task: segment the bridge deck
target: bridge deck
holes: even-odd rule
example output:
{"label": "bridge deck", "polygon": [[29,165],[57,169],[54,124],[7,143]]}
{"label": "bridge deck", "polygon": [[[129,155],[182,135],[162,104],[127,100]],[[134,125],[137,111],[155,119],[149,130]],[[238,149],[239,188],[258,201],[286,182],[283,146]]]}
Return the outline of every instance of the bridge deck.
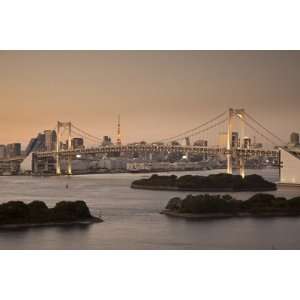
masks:
{"label": "bridge deck", "polygon": [[[120,153],[118,152],[127,153],[133,153],[138,152],[145,153],[171,152],[186,153],[196,153],[221,154],[225,154],[229,152],[224,148],[214,148],[195,146],[156,146],[152,145],[148,146],[147,145],[133,146],[110,146],[95,148],[84,149],[68,150],[61,150],[59,153],[60,156],[67,156],[81,154],[97,154]],[[279,150],[251,149],[235,149],[231,152],[244,156],[263,156],[267,155],[276,157],[279,156]],[[55,150],[50,152],[36,152],[35,155],[40,158],[51,157],[55,156],[57,153]]]}

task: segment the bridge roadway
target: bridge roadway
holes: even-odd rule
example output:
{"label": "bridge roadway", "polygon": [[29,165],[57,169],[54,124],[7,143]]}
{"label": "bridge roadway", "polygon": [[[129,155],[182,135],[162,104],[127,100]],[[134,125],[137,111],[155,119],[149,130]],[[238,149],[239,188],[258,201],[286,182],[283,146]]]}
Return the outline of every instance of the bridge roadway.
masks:
{"label": "bridge roadway", "polygon": [[[186,146],[156,145],[125,145],[123,146],[101,146],[97,148],[80,149],[70,150],[60,150],[59,153],[60,157],[65,157],[88,154],[97,154],[122,153],[157,153],[161,152],[178,153],[186,153],[199,154],[203,153],[210,154],[228,154],[227,148],[213,148],[197,146]],[[260,156],[279,157],[279,150],[252,149],[233,149],[232,153],[245,157],[256,156]],[[53,157],[57,155],[57,151],[53,151],[49,152],[36,152],[35,154],[37,158],[42,158]]]}

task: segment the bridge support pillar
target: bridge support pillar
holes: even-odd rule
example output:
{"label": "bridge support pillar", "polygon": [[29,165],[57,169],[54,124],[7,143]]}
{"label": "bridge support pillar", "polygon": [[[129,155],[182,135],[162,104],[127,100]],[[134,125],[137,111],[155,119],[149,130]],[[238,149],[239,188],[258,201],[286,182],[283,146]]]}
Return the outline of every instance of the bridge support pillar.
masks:
{"label": "bridge support pillar", "polygon": [[60,129],[62,124],[58,120],[57,127],[57,134],[56,151],[56,175],[61,175],[61,171],[60,158],[59,154],[60,150]]}
{"label": "bridge support pillar", "polygon": [[61,170],[60,159],[59,152],[57,152],[56,155],[56,175],[61,175]]}
{"label": "bridge support pillar", "polygon": [[227,174],[232,174],[232,155],[231,153],[227,153],[226,155],[227,159]]}
{"label": "bridge support pillar", "polygon": [[227,160],[227,172],[228,174],[232,174],[232,120],[234,113],[233,109],[230,108],[229,111],[228,121],[227,136],[227,150],[226,154]]}
{"label": "bridge support pillar", "polygon": [[[72,149],[71,137],[72,133],[72,126],[71,122],[68,122],[68,150],[71,151]],[[70,154],[68,157],[68,171],[67,169],[68,175],[72,175],[72,158]]]}
{"label": "bridge support pillar", "polygon": [[239,166],[240,174],[242,177],[243,179],[245,176],[245,159],[244,157],[240,157]]}
{"label": "bridge support pillar", "polygon": [[149,160],[152,161],[153,159],[153,153],[151,151],[149,154]]}
{"label": "bridge support pillar", "polygon": [[68,165],[67,169],[68,175],[72,175],[72,160],[71,156],[68,156]]}
{"label": "bridge support pillar", "polygon": [[32,172],[33,174],[37,174],[38,172],[38,159],[36,154],[34,152],[32,155]]}
{"label": "bridge support pillar", "polygon": [[189,152],[186,152],[185,155],[187,161],[191,160],[190,159],[190,155]]}

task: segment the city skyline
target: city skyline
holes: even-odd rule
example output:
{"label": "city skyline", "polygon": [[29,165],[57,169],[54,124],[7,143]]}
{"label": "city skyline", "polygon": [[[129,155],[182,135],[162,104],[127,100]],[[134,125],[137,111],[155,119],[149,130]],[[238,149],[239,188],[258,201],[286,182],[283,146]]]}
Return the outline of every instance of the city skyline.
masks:
{"label": "city skyline", "polygon": [[[0,116],[0,145],[19,141],[24,145],[39,132],[54,128],[58,120],[75,122],[95,135],[102,137],[108,135],[115,141],[117,137],[117,117],[121,114],[122,139],[125,143],[146,140],[150,142],[178,133],[202,123],[216,114],[226,110],[230,107],[242,107],[254,114],[269,128],[278,133],[283,139],[288,140],[289,134],[293,131],[299,132],[297,111],[300,107],[299,99],[300,93],[298,69],[300,65],[300,51],[138,51],[0,51],[0,82],[2,105]],[[283,122],[282,115],[288,116]]]}

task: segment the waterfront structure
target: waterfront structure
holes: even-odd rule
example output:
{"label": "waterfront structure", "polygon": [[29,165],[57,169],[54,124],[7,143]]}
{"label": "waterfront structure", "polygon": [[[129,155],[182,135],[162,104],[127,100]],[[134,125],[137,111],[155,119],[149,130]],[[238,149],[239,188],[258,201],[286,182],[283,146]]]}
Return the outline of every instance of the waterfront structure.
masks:
{"label": "waterfront structure", "polygon": [[300,187],[300,150],[295,148],[293,151],[289,151],[291,150],[285,148],[281,148],[280,151],[281,164],[280,179],[280,183],[286,185],[299,185]]}
{"label": "waterfront structure", "polygon": [[123,171],[127,169],[126,168],[127,160],[123,158],[119,157],[113,157],[111,158],[106,158],[99,160],[97,164],[98,168],[112,171],[123,170]]}
{"label": "waterfront structure", "polygon": [[138,162],[134,161],[132,162],[127,162],[126,166],[126,170],[129,172],[142,172],[151,171],[152,165],[151,163],[143,162]]}

